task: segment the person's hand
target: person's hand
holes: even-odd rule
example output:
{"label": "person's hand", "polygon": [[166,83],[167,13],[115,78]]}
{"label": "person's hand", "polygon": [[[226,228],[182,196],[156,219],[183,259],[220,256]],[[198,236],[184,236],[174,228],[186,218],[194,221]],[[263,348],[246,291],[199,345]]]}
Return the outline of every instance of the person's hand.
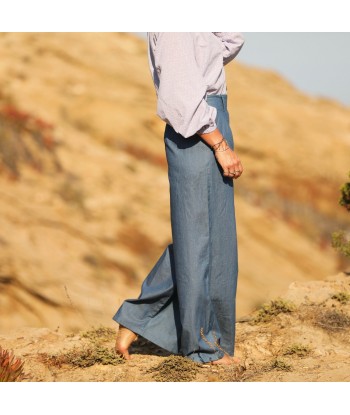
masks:
{"label": "person's hand", "polygon": [[202,134],[198,134],[213,150],[215,146],[214,154],[217,160],[221,166],[223,170],[223,175],[227,177],[236,178],[240,177],[243,171],[243,168],[240,160],[234,150],[232,150],[218,128],[215,129],[215,130],[209,133]]}
{"label": "person's hand", "polygon": [[230,148],[226,149],[228,150],[222,151],[215,151],[214,153],[217,160],[223,170],[223,175],[227,177],[232,177],[230,178],[236,179],[240,177],[243,171],[243,167],[241,162],[235,151]]}

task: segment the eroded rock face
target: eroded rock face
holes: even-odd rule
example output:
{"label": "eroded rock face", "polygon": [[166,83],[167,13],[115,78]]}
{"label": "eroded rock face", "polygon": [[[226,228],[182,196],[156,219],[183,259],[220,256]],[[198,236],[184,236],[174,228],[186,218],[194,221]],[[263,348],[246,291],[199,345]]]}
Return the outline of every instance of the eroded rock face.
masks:
{"label": "eroded rock face", "polygon": [[[98,324],[113,324],[112,317],[123,300],[139,295],[140,284],[171,240],[168,179],[163,140],[164,123],[155,116],[155,94],[148,70],[145,42],[129,34],[60,33],[0,33],[0,107],[10,105],[40,121],[34,128],[49,129],[55,144],[54,157],[35,135],[28,139],[28,130],[19,135],[15,124],[0,127],[0,330],[7,330],[25,325],[73,330]],[[329,233],[349,220],[337,204],[339,187],[346,179],[348,167],[348,147],[350,142],[349,109],[331,101],[312,99],[300,93],[276,74],[247,67],[234,62],[227,70],[231,122],[237,149],[245,168],[245,174],[235,183],[239,253],[238,315],[244,315],[262,302],[282,292],[289,283],[323,278],[347,267],[329,246]],[[12,158],[19,156],[16,168],[20,175],[11,174]]]}

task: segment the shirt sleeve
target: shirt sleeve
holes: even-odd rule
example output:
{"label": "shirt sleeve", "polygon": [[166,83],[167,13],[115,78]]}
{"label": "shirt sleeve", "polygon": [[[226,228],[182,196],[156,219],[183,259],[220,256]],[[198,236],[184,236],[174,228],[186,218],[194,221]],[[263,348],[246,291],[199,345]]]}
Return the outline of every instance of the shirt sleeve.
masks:
{"label": "shirt sleeve", "polygon": [[207,86],[196,61],[194,37],[190,32],[160,32],[157,40],[155,56],[155,65],[159,80],[157,108],[157,115],[163,120],[171,125],[175,131],[179,133],[186,138],[190,137],[197,133],[208,133],[216,129],[217,125],[215,120],[217,111],[215,107],[209,106],[205,99],[207,91]]}
{"label": "shirt sleeve", "polygon": [[220,39],[222,43],[223,55],[223,64],[226,65],[234,59],[240,51],[244,43],[244,38],[242,33],[238,32],[213,32],[215,36],[216,36]]}

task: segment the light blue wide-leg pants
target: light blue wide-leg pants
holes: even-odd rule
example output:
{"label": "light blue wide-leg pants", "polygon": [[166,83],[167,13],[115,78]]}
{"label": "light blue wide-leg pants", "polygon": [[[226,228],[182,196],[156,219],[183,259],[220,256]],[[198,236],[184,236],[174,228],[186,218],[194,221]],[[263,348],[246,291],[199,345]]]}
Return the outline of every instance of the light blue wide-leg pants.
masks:
{"label": "light blue wide-leg pants", "polygon": [[[170,188],[171,227],[173,240],[165,249],[144,281],[138,299],[126,299],[113,317],[115,321],[170,352],[186,356],[195,361],[202,363],[219,359],[227,353],[233,357],[235,342],[236,297],[238,268],[236,226],[234,200],[234,179],[223,176],[222,169],[209,146],[197,135],[187,138],[176,132],[170,125],[166,124],[164,138]],[[227,95],[207,95],[208,104],[217,108],[217,126],[226,139],[230,147],[234,150],[234,141],[229,122],[229,114],[227,108]]]}

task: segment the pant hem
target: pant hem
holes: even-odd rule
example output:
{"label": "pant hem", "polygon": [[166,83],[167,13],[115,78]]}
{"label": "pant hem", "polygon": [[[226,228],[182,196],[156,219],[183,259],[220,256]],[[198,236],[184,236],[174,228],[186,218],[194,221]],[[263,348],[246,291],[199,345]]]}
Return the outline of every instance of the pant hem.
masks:
{"label": "pant hem", "polygon": [[170,353],[178,355],[180,354],[179,352],[173,349],[171,349],[167,346],[162,345],[161,342],[156,339],[155,339],[150,335],[147,334],[147,330],[145,329],[139,330],[141,329],[134,329],[131,324],[125,323],[125,325],[122,321],[118,321],[115,317],[111,318],[120,325],[122,325],[135,333],[140,336],[156,345],[160,347],[164,350]]}

